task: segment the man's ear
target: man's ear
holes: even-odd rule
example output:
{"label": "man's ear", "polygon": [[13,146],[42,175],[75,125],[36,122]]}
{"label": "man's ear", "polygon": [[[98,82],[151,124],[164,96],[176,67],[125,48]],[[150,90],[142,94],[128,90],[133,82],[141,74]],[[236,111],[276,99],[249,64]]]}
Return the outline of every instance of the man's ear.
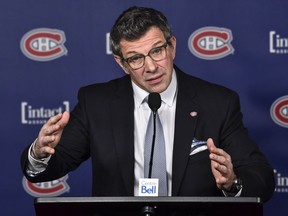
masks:
{"label": "man's ear", "polygon": [[176,53],[176,39],[174,35],[170,40],[171,40],[172,52],[173,59],[175,59]]}
{"label": "man's ear", "polygon": [[114,55],[114,58],[115,60],[118,64],[123,70],[125,73],[129,75],[130,74],[128,69],[127,71],[127,68],[123,65],[123,61],[122,61],[121,57],[120,57],[116,55]]}

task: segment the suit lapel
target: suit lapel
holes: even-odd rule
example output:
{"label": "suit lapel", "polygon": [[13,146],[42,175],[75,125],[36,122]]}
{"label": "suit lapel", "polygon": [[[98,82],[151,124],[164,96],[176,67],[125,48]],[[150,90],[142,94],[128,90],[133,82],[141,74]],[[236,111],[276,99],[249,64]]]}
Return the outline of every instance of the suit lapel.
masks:
{"label": "suit lapel", "polygon": [[[124,184],[126,189],[127,195],[133,196],[134,190],[134,104],[133,93],[130,78],[126,76],[123,81],[118,83],[118,88],[116,88],[114,101],[112,99],[111,105],[113,124],[112,124],[117,154],[118,160],[120,167]],[[119,178],[116,175],[115,178]]]}
{"label": "suit lapel", "polygon": [[174,142],[173,153],[172,181],[172,195],[177,195],[181,185],[181,182],[184,176],[189,157],[190,150],[192,141],[194,136],[194,133],[198,116],[198,110],[197,106],[194,102],[193,98],[195,95],[195,91],[191,83],[186,82],[187,79],[183,77],[182,73],[180,74],[178,70],[177,72],[178,88],[177,103],[176,107],[175,128]]}

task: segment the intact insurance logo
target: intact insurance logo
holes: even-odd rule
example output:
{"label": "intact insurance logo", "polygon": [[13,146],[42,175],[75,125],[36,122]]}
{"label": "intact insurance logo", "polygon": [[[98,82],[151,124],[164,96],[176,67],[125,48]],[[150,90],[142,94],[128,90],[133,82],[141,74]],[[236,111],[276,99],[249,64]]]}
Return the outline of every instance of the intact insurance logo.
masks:
{"label": "intact insurance logo", "polygon": [[26,33],[22,38],[20,43],[20,47],[24,55],[29,58],[36,61],[49,61],[62,57],[62,56],[67,54],[67,50],[64,44],[66,40],[64,32],[60,30],[56,29],[42,28],[37,28],[39,29],[34,29]]}
{"label": "intact insurance logo", "polygon": [[288,37],[285,38],[275,31],[270,31],[269,34],[269,52],[273,54],[288,54]]}
{"label": "intact insurance logo", "polygon": [[284,127],[288,128],[288,95],[281,97],[275,100],[272,105],[270,109],[271,118],[272,118],[275,123],[283,127]]}
{"label": "intact insurance logo", "polygon": [[24,176],[22,182],[24,190],[29,194],[34,197],[43,197],[58,196],[66,192],[69,192],[70,188],[68,184],[67,185],[68,173],[67,175],[63,177],[56,180],[52,181],[37,183],[33,183],[29,182]]}
{"label": "intact insurance logo", "polygon": [[59,113],[63,113],[65,111],[69,111],[70,109],[70,105],[68,101],[63,101],[62,105],[61,105],[54,107],[42,107],[44,106],[37,107],[25,101],[24,100],[21,104],[21,123],[24,124],[33,125],[42,124],[46,123],[49,118]]}
{"label": "intact insurance logo", "polygon": [[275,192],[282,193],[288,193],[288,176],[283,176],[283,174],[279,172],[275,169],[274,168],[275,182]]}
{"label": "intact insurance logo", "polygon": [[213,27],[205,27],[197,30],[190,35],[188,42],[188,46],[190,50],[196,57],[207,60],[215,60],[220,59],[226,57],[226,56],[234,53],[234,49],[231,44],[231,42],[233,38],[231,30],[225,28]]}

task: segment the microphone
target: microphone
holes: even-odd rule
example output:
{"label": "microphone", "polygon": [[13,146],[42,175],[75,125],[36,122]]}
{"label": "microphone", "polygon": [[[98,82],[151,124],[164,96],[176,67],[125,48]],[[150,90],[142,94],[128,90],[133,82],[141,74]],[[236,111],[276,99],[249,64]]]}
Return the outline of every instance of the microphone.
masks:
{"label": "microphone", "polygon": [[153,112],[153,113],[156,112],[158,112],[156,111],[160,108],[161,104],[161,97],[159,93],[153,92],[154,93],[150,93],[148,97],[148,104],[150,108]]}
{"label": "microphone", "polygon": [[156,114],[158,109],[160,108],[161,104],[161,97],[159,93],[153,92],[149,94],[148,99],[148,104],[151,110],[152,110],[153,116],[153,137],[152,141],[151,152],[149,164],[149,171],[148,178],[151,178],[152,172],[153,163],[154,151],[155,142],[156,130]]}

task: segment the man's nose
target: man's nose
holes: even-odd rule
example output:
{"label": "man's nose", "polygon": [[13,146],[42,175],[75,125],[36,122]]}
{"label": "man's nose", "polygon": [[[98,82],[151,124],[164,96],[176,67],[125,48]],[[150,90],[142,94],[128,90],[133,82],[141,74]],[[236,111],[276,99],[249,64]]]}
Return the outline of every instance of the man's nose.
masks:
{"label": "man's nose", "polygon": [[157,65],[155,61],[149,56],[146,56],[145,61],[145,67],[146,71],[154,72],[157,67]]}

